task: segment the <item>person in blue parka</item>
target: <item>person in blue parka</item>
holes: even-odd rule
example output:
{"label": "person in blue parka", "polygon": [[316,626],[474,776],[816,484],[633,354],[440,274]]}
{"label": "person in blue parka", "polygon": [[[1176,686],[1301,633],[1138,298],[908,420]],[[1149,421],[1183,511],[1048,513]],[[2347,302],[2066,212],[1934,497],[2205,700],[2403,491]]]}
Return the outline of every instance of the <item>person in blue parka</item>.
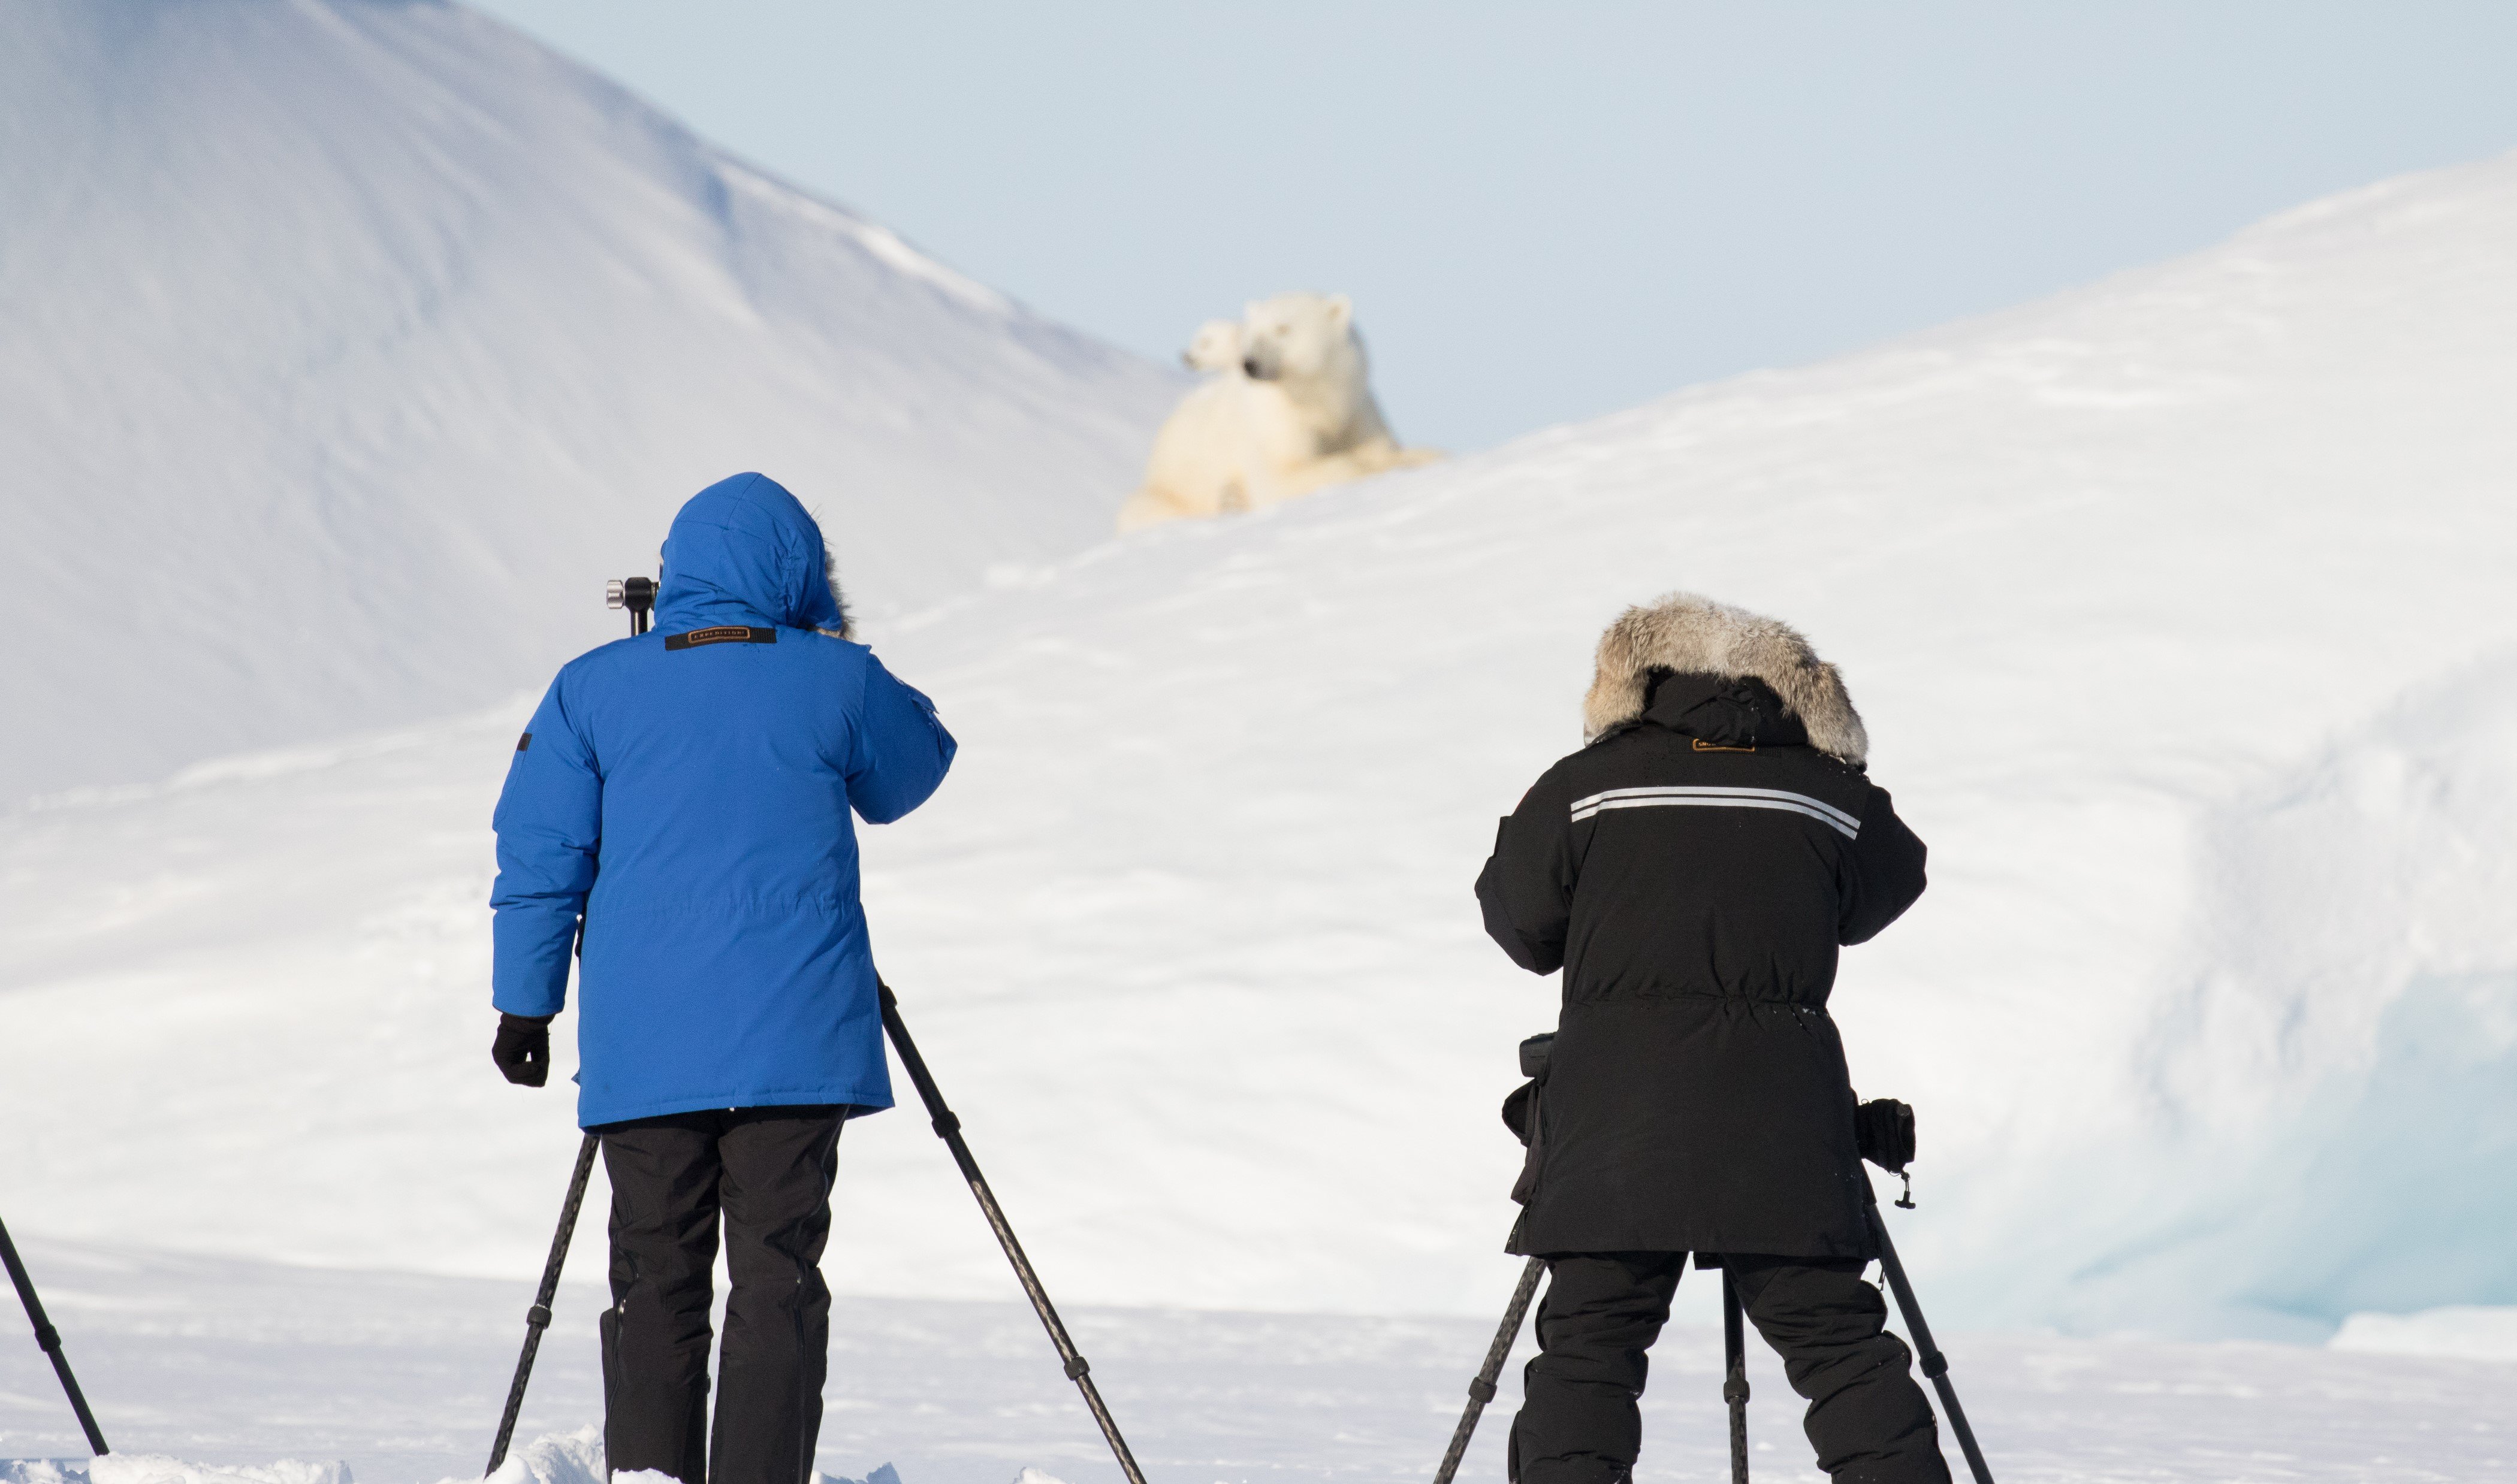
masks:
{"label": "person in blue parka", "polygon": [[[611,1185],[612,1306],[601,1319],[609,1468],[661,1470],[688,1484],[801,1484],[812,1471],[828,1341],[829,1293],[820,1275],[840,1123],[892,1105],[851,814],[884,825],[914,810],[941,784],[957,745],[927,701],[851,638],[820,529],[791,493],[760,474],[742,474],[703,489],[678,512],[665,544],[653,632],[599,647],[563,667],[519,741],[496,811],[493,1002],[501,1017],[492,1056],[509,1081],[539,1087],[548,1076],[548,1023],[564,1004],[572,956],[579,960],[579,1124],[600,1136]],[[721,1214],[731,1282],[711,1447],[706,1408],[711,1279]]]}

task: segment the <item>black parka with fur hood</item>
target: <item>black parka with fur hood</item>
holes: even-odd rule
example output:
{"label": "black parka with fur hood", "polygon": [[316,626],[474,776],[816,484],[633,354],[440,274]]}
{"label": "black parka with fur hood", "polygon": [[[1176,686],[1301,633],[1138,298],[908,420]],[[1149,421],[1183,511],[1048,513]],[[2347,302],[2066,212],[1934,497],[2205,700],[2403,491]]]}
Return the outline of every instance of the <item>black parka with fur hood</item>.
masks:
{"label": "black parka with fur hood", "polygon": [[1789,626],[1685,593],[1625,613],[1603,637],[1585,717],[1589,745],[1549,769],[1506,821],[1476,887],[1488,931],[1517,964],[1538,974],[1563,969],[1562,1007],[1546,1081],[1538,1093],[1512,1251],[1527,1254],[1637,1250],[1869,1257],[1852,1091],[1840,1036],[1826,1009],[1840,947],[1868,940],[1910,907],[1925,887],[1925,848],[1864,773],[1866,735],[1837,673]]}

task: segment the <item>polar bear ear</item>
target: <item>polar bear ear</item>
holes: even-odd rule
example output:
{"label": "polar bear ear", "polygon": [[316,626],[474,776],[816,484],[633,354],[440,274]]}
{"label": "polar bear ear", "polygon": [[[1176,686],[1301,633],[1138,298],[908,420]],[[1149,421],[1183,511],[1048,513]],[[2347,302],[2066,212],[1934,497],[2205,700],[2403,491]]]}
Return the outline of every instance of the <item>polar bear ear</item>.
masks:
{"label": "polar bear ear", "polygon": [[1329,296],[1328,309],[1332,325],[1342,329],[1351,324],[1352,307],[1349,296],[1342,293]]}

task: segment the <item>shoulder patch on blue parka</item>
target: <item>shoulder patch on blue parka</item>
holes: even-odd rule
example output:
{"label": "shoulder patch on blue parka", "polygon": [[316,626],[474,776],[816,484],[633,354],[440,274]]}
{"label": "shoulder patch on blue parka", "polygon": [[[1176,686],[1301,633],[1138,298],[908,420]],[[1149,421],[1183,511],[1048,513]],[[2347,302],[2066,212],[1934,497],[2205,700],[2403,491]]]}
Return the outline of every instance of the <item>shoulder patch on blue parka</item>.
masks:
{"label": "shoulder patch on blue parka", "polygon": [[520,752],[529,749],[533,737],[532,732],[528,731],[523,733],[515,749]]}
{"label": "shoulder patch on blue parka", "polygon": [[664,646],[667,651],[680,651],[700,646],[727,643],[772,644],[777,643],[777,630],[773,627],[738,626],[704,628],[665,636]]}

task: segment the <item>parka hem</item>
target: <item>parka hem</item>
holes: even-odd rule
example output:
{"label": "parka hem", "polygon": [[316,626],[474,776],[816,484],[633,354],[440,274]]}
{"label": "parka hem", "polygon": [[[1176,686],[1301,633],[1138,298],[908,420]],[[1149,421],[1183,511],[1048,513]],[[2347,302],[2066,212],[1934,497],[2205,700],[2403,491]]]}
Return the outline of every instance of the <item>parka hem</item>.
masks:
{"label": "parka hem", "polygon": [[599,1118],[581,1100],[577,1124],[586,1132],[625,1122],[689,1112],[793,1106],[849,1106],[849,1120],[884,1111],[895,1105],[889,1089],[849,1084],[768,1090],[750,1089],[705,1094],[685,1094],[619,1108],[603,1108]]}
{"label": "parka hem", "polygon": [[1778,1239],[1749,1233],[1726,1235],[1716,1232],[1627,1231],[1587,1236],[1578,1242],[1537,1240],[1517,1230],[1506,1244],[1505,1252],[1516,1256],[1555,1257],[1612,1251],[1742,1253],[1819,1260],[1875,1260],[1879,1253],[1865,1232],[1861,1240],[1851,1242],[1804,1233],[1794,1238]]}

